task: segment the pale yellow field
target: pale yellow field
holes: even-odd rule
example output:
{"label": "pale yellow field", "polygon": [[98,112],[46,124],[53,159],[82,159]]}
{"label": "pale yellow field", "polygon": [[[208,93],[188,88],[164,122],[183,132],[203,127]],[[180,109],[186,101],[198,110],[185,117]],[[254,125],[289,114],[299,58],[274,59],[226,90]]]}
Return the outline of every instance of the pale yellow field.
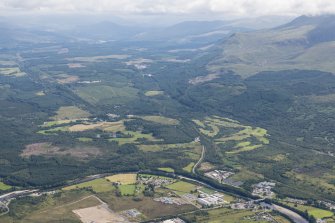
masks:
{"label": "pale yellow field", "polygon": [[50,118],[53,120],[64,120],[86,118],[90,116],[91,114],[88,112],[82,109],[75,106],[63,106],[65,107],[60,107],[58,111],[55,113],[58,113],[54,116]]}
{"label": "pale yellow field", "polygon": [[145,91],[145,96],[151,97],[161,95],[165,94],[164,93],[163,91],[147,91],[146,93]]}
{"label": "pale yellow field", "polygon": [[21,71],[20,68],[16,67],[11,67],[13,68],[0,68],[0,75],[9,76],[21,77],[26,75],[26,73]]}
{"label": "pale yellow field", "polygon": [[114,175],[110,176],[104,178],[108,180],[111,182],[118,182],[122,184],[123,185],[127,185],[134,184],[136,183],[137,175],[138,174],[115,174],[117,175]]}

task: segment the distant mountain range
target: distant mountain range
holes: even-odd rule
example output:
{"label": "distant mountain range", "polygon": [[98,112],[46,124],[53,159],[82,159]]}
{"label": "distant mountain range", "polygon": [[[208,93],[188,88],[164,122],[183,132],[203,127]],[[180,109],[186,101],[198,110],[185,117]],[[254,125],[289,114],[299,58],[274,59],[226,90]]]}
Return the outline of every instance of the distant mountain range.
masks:
{"label": "distant mountain range", "polygon": [[219,43],[216,47],[221,50],[221,54],[209,66],[209,70],[214,73],[219,72],[223,69],[232,71],[242,76],[250,76],[263,71],[271,71],[290,69],[301,69],[318,70],[331,72],[335,72],[334,60],[335,56],[335,15],[327,15],[325,16],[317,16],[313,17],[305,16],[301,16],[286,24],[275,28],[249,32],[234,34]]}

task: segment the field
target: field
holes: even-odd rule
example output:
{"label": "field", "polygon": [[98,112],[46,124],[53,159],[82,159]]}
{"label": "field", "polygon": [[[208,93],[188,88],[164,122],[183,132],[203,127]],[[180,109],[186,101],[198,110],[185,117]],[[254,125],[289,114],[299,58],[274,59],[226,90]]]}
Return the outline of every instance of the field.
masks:
{"label": "field", "polygon": [[0,191],[3,190],[8,190],[12,188],[11,186],[7,185],[4,183],[0,181]]}
{"label": "field", "polygon": [[298,205],[300,204],[295,205],[291,203],[286,203],[286,204],[304,212],[307,211],[309,214],[310,215],[314,216],[317,219],[321,219],[330,217],[334,216],[334,213],[328,210],[325,210],[317,208],[311,206],[303,205]]}
{"label": "field", "polygon": [[131,101],[135,100],[137,96],[138,90],[132,87],[127,86],[121,87],[113,87],[105,85],[99,85],[101,86],[93,85],[91,86],[83,87],[79,87],[74,90],[74,94],[75,93],[84,100],[88,102],[93,105],[114,105],[131,102]]}
{"label": "field", "polygon": [[173,173],[174,171],[174,169],[166,167],[161,167],[163,168],[159,168],[157,169],[165,172]]}
{"label": "field", "polygon": [[20,68],[16,67],[12,67],[14,68],[0,68],[0,75],[8,76],[21,77],[26,75],[26,73],[21,71]]}
{"label": "field", "polygon": [[91,142],[94,140],[92,138],[82,137],[78,138],[77,139],[81,142]]}
{"label": "field", "polygon": [[162,95],[165,93],[162,91],[147,91],[146,93],[145,91],[145,96],[152,97]]}
{"label": "field", "polygon": [[[251,223],[255,222],[262,223],[266,223],[269,221],[263,220],[256,220],[255,215],[258,212],[255,212],[247,210],[235,210],[223,208],[222,208],[220,209],[219,209],[207,211],[208,215],[207,214],[203,215],[199,214],[200,215],[186,215],[185,217],[189,220],[196,223]],[[278,216],[276,216],[276,220],[277,219],[279,223],[289,223],[289,221],[282,217]]]}
{"label": "field", "polygon": [[137,185],[122,185],[118,186],[118,187],[120,191],[122,196],[131,196],[135,194],[136,186]]}
{"label": "field", "polygon": [[182,169],[188,172],[191,172],[193,168],[193,167],[195,164],[196,163],[192,162],[190,163],[185,167]]}
{"label": "field", "polygon": [[106,177],[104,178],[111,182],[118,182],[123,185],[135,184],[136,182],[137,174],[118,174],[114,175]]}
{"label": "field", "polygon": [[192,143],[174,144],[166,144],[148,145],[140,145],[139,148],[143,151],[147,152],[162,151],[172,149],[194,148],[197,152],[199,150],[201,153],[201,148],[199,143],[191,142]]}
{"label": "field", "polygon": [[87,182],[82,183],[66,187],[65,187],[61,190],[66,190],[64,191],[77,189],[84,188],[92,188],[92,190],[98,193],[101,192],[106,192],[111,191],[115,189],[111,182],[110,182],[105,179],[101,178],[102,179],[98,179]]}
{"label": "field", "polygon": [[57,113],[55,116],[51,117],[51,119],[56,121],[69,120],[73,120],[77,119],[86,118],[91,115],[90,114],[90,113],[78,107],[74,106],[68,106],[64,107],[60,107],[58,111],[55,113]]}
{"label": "field", "polygon": [[165,186],[169,189],[179,192],[186,193],[191,193],[189,192],[193,191],[197,189],[197,186],[193,184],[186,182],[182,181],[178,181],[178,182],[171,184],[167,186]]}
{"label": "field", "polygon": [[178,125],[179,123],[179,121],[175,119],[162,116],[139,116],[139,118],[141,118],[147,121],[149,121],[164,125]]}

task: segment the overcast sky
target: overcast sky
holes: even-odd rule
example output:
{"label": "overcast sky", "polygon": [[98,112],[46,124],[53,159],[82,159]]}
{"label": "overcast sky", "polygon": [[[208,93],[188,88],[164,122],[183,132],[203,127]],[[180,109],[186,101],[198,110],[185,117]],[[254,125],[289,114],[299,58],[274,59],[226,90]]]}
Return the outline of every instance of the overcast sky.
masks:
{"label": "overcast sky", "polygon": [[0,11],[1,15],[20,13],[62,13],[66,12],[73,13],[112,13],[115,15],[124,15],[128,14],[147,15],[157,14],[172,15],[219,15],[243,17],[271,15],[285,15],[293,16],[305,14],[314,15],[328,13],[335,13],[335,0],[0,0]]}

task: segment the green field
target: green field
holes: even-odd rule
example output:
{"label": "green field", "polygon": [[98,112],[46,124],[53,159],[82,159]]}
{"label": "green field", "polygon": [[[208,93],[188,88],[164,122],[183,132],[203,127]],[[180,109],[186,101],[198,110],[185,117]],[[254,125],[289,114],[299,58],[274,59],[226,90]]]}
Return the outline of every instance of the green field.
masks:
{"label": "green field", "polygon": [[135,194],[136,186],[137,185],[133,185],[129,184],[131,185],[119,185],[118,187],[120,191],[122,196],[131,196]]}
{"label": "green field", "polygon": [[77,139],[81,142],[91,142],[94,140],[92,138],[82,137],[78,138]]}
{"label": "green field", "polygon": [[122,185],[126,185],[135,184],[136,182],[137,174],[127,173],[129,174],[118,174],[110,176],[104,177],[110,182],[116,182],[121,184]]}
{"label": "green field", "polygon": [[91,181],[82,183],[66,187],[65,186],[62,190],[68,191],[66,190],[72,190],[84,188],[91,188],[96,192],[106,192],[114,190],[114,187],[111,182],[110,182],[103,178],[102,178]]}
{"label": "green field", "polygon": [[26,75],[26,73],[21,71],[20,68],[16,67],[12,67],[14,68],[0,68],[0,75],[8,76],[21,77]]}
{"label": "green field", "polygon": [[139,116],[139,118],[141,118],[147,121],[149,121],[164,125],[178,125],[179,123],[179,121],[175,119],[162,116],[157,116],[151,115],[153,116]]}
{"label": "green field", "polygon": [[188,172],[191,172],[193,168],[193,167],[195,164],[196,163],[192,162],[190,163],[182,169],[186,171]]}
{"label": "green field", "polygon": [[156,96],[162,95],[165,93],[162,91],[147,91],[146,93],[145,91],[145,96],[151,97]]}
{"label": "green field", "polygon": [[165,144],[147,145],[139,145],[139,147],[142,151],[149,152],[162,151],[171,149],[175,149],[182,148],[180,149],[187,148],[193,148],[201,151],[201,146],[199,143],[191,142],[192,143],[174,144]]}
{"label": "green field", "polygon": [[163,168],[159,168],[157,169],[165,172],[173,173],[174,171],[174,169],[167,167],[161,167]]}
{"label": "green field", "polygon": [[[90,116],[91,114],[88,112],[78,107],[74,106],[62,106],[64,107],[60,107],[56,112],[56,115],[50,118],[55,121],[60,121],[56,124],[62,124],[63,121],[64,123],[64,120],[74,120],[82,118],[86,118]],[[53,123],[52,121],[51,123]]]}
{"label": "green field", "polygon": [[334,216],[334,213],[328,210],[325,210],[317,208],[311,206],[303,205],[295,205],[291,203],[286,203],[286,204],[299,210],[305,212],[306,210],[309,214],[310,215],[314,216],[317,219],[321,219],[330,217]]}
{"label": "green field", "polygon": [[8,190],[12,188],[11,186],[7,185],[4,183],[0,181],[0,190]]}
{"label": "green field", "polygon": [[197,186],[193,184],[186,182],[182,181],[178,181],[178,182],[171,184],[167,186],[165,186],[169,189],[179,192],[186,193],[190,193],[192,191],[196,190]]}
{"label": "green field", "polygon": [[107,105],[114,105],[118,104],[127,103],[131,101],[136,99],[138,91],[138,90],[132,87],[124,86],[126,87],[113,87],[105,85],[101,85],[99,86],[95,86],[79,87],[74,90],[75,93],[84,100],[94,105],[98,105],[102,104]]}
{"label": "green field", "polygon": [[[198,214],[200,215],[187,215],[185,216],[189,221],[197,223],[251,223],[255,222],[262,223],[266,223],[269,221],[263,220],[257,220],[257,222],[254,218],[255,214],[255,212],[247,210],[235,210],[224,208],[220,208],[222,209],[219,209],[207,211],[208,214],[204,215]],[[276,219],[278,223],[289,223],[289,221],[284,218],[280,216],[276,216]]]}

